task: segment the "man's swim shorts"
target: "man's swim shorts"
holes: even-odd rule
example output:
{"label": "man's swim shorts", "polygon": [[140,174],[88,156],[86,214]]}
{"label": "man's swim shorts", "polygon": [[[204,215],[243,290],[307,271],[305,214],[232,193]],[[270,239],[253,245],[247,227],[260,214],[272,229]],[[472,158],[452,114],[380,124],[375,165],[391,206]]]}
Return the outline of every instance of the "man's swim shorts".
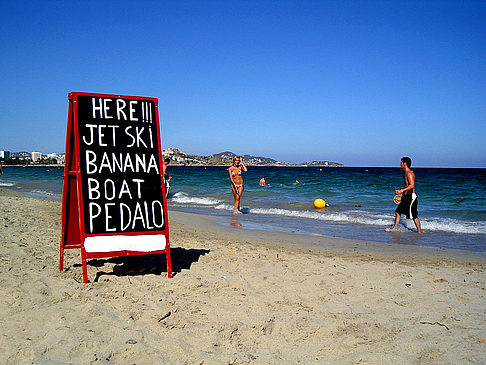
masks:
{"label": "man's swim shorts", "polygon": [[408,220],[411,216],[413,220],[414,219],[418,217],[417,207],[418,205],[418,199],[416,193],[411,193],[413,194],[405,194],[402,196],[400,204],[398,206],[395,211],[400,214],[405,214]]}

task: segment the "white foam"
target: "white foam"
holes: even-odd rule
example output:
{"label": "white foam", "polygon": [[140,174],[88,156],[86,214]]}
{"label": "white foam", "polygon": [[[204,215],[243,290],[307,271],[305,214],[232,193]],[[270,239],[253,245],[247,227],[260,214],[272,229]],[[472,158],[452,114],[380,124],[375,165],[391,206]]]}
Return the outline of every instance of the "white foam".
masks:
{"label": "white foam", "polygon": [[213,198],[205,197],[196,197],[190,196],[183,192],[179,192],[175,193],[171,200],[173,203],[184,204],[198,205],[209,206],[217,205],[217,204],[221,203],[221,201]]}
{"label": "white foam", "polygon": [[[305,210],[293,210],[278,208],[249,208],[249,214],[272,215],[317,220],[338,223],[346,223],[367,225],[385,227],[392,227],[394,220],[393,211],[390,215],[376,213],[364,210],[334,211],[332,208],[322,212]],[[476,234],[486,234],[486,222],[470,222],[444,218],[420,218],[422,229],[426,231],[436,231],[453,233]],[[173,195],[172,202],[174,203],[195,206],[204,206],[219,210],[233,211],[233,206],[216,199],[208,197],[193,197],[183,192],[179,192]],[[409,229],[415,229],[413,221],[405,219],[403,215],[401,223]]]}
{"label": "white foam", "polygon": [[15,183],[1,182],[0,181],[0,186],[10,187],[15,185]]}
{"label": "white foam", "polygon": [[[273,208],[252,208],[249,213],[268,215],[276,215],[325,221],[339,223],[348,223],[378,226],[389,226],[393,224],[394,216],[390,216],[361,211],[333,212],[328,211],[324,212],[302,211]],[[425,218],[421,220],[422,229],[429,231],[438,231],[454,233],[461,233],[486,234],[486,222],[474,222],[456,221],[452,219]],[[413,220],[402,217],[401,221],[408,229],[415,229]]]}
{"label": "white foam", "polygon": [[32,190],[31,193],[39,195],[51,196],[55,194],[52,193],[47,191],[41,190]]}
{"label": "white foam", "polygon": [[442,231],[455,233],[476,234],[486,234],[486,222],[468,222],[458,221],[448,218],[439,219],[437,218],[426,218],[421,220],[422,229],[426,230],[435,231]]}
{"label": "white foam", "polygon": [[223,203],[224,204],[220,204],[214,207],[215,209],[222,210],[226,210],[231,211],[233,210],[233,206],[228,205]]}
{"label": "white foam", "polygon": [[345,212],[324,212],[302,211],[273,208],[257,208],[251,209],[251,213],[260,214],[280,215],[285,216],[302,218],[341,223],[352,223],[372,225],[385,225],[390,223],[390,219],[384,219],[376,217],[368,217],[364,215],[354,215],[352,211],[344,213]]}

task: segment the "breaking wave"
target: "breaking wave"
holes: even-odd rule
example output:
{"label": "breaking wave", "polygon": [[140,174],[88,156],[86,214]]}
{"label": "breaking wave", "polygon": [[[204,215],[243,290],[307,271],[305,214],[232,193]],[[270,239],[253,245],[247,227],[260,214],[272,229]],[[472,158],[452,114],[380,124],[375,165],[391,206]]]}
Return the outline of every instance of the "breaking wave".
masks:
{"label": "breaking wave", "polygon": [[205,197],[193,197],[183,192],[177,192],[172,196],[171,201],[173,203],[181,204],[199,206],[197,205],[208,206],[214,206],[222,202],[218,200],[213,198]]}
{"label": "breaking wave", "polygon": [[[390,227],[393,223],[394,217],[392,214],[386,215],[364,210],[357,210],[339,211],[328,208],[324,211],[295,210],[280,208],[252,208],[244,207],[245,213],[261,215],[268,215],[292,218],[316,220],[325,222],[343,224],[356,224],[373,226]],[[486,222],[475,222],[463,221],[447,218],[428,218],[420,217],[421,223],[423,231],[432,231],[452,233],[473,234],[486,234]],[[233,206],[215,198],[207,197],[194,197],[182,192],[178,192],[171,198],[171,203],[180,206],[201,207],[210,208],[218,210],[233,211]],[[402,217],[402,229],[413,229],[415,228],[412,220],[408,220]]]}

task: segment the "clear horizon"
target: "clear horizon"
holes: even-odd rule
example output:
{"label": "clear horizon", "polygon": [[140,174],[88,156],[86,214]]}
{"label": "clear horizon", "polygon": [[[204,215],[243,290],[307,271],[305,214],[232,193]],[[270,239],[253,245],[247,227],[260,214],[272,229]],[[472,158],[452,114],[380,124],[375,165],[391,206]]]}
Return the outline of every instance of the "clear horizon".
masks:
{"label": "clear horizon", "polygon": [[228,150],[241,155],[250,154],[287,162],[326,160],[353,166],[398,166],[401,156],[410,156],[415,167],[486,167],[486,62],[486,4],[480,1],[396,2],[375,1],[361,2],[303,1],[231,2],[210,1],[206,2],[190,1],[162,3],[149,1],[131,2],[123,0],[115,2],[5,2],[0,18],[2,25],[1,39],[0,150],[58,152],[64,150],[69,92],[76,91],[158,97],[163,148],[178,148],[191,154],[209,155]]}

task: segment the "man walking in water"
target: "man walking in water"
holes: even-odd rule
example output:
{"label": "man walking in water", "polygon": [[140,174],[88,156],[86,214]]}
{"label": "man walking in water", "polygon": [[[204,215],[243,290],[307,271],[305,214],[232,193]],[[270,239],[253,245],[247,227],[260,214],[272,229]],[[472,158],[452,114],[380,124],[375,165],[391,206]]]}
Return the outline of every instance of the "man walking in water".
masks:
{"label": "man walking in water", "polygon": [[418,218],[417,205],[418,205],[417,196],[415,192],[415,175],[411,169],[411,160],[408,156],[401,159],[401,168],[405,171],[404,182],[404,188],[395,191],[396,195],[403,194],[400,203],[395,211],[395,223],[392,229],[386,229],[386,231],[391,232],[396,231],[399,223],[400,223],[401,214],[405,214],[408,219],[412,218],[417,229],[417,233],[422,234],[420,222]]}

